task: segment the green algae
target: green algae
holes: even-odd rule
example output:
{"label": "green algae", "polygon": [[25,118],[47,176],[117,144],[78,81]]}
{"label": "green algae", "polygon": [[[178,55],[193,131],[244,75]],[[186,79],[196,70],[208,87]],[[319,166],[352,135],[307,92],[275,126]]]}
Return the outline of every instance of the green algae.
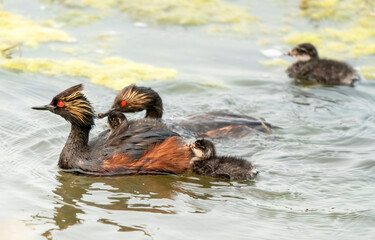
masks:
{"label": "green algae", "polygon": [[[351,0],[340,1],[338,0],[300,0],[300,7],[303,17],[305,17],[319,21],[324,20],[340,21],[339,27],[319,29],[315,34],[320,37],[320,41],[312,37],[314,33],[306,36],[307,33],[295,33],[291,36],[284,38],[284,42],[291,44],[296,44],[300,40],[306,41],[306,39],[316,41],[312,44],[318,45],[322,42],[321,46],[327,49],[326,45],[334,42],[343,44],[347,44],[347,46],[336,49],[330,49],[330,52],[341,51],[344,47],[350,57],[356,57],[364,55],[370,55],[374,54],[374,46],[373,42],[375,37],[375,16],[374,12],[375,6],[375,1]],[[350,49],[346,47],[350,45]]]}
{"label": "green algae", "polygon": [[315,45],[319,45],[322,40],[322,38],[320,34],[311,32],[293,32],[284,37],[284,42],[288,44],[295,45],[305,42],[309,42]]}
{"label": "green algae", "polygon": [[353,28],[348,28],[344,30],[343,30],[328,28],[323,29],[320,31],[324,37],[339,40],[345,42],[353,42],[351,43],[361,42],[369,39],[370,38],[375,37],[375,30],[373,29],[368,29],[357,27]]}
{"label": "green algae", "polygon": [[[120,89],[125,85],[133,83],[139,80],[160,80],[176,78],[178,72],[173,69],[166,69],[154,67],[150,65],[131,62],[118,57],[111,57],[103,59],[99,62],[93,62],[76,59],[61,60],[57,60],[41,58],[37,59],[19,58],[9,59],[14,51],[18,49],[19,44],[30,46],[36,46],[40,43],[54,41],[67,42],[70,38],[65,32],[51,27],[56,25],[55,21],[49,20],[45,21],[41,24],[37,24],[20,16],[4,12],[0,12],[0,66],[4,68],[53,76],[64,75],[74,77],[85,77],[90,79],[93,83],[104,85],[111,88]],[[63,16],[71,16],[73,20],[67,19],[66,24],[75,25],[85,24],[98,18],[87,15],[81,15],[80,11],[75,10],[66,14],[65,12]],[[61,47],[52,45],[51,49],[63,52],[67,54],[79,54],[83,50],[78,46],[69,44]],[[110,44],[107,41],[112,41],[116,38],[110,33],[103,33],[98,35],[96,39],[100,48],[109,48]],[[59,22],[66,21],[63,19],[58,19]]]}
{"label": "green algae", "polygon": [[363,15],[359,17],[358,22],[359,26],[360,26],[367,29],[374,28],[375,28],[375,13],[371,13],[369,14]]}
{"label": "green algae", "polygon": [[194,0],[190,1],[182,0],[157,0],[153,1],[141,0],[136,1],[128,0],[123,0],[121,4],[121,9],[134,19],[146,19],[155,21],[159,23],[163,23],[185,25],[201,25],[209,23],[219,23],[236,24],[255,20],[256,18],[248,14],[246,10],[243,8],[227,4],[219,0],[214,0],[210,1],[204,0]]}
{"label": "green algae", "polygon": [[316,1],[311,1],[310,5],[314,7],[327,8],[336,6],[339,1],[337,0],[314,0]]}
{"label": "green algae", "polygon": [[356,27],[358,28],[349,28],[344,30],[329,28],[325,28],[320,30],[316,32],[301,32],[295,31],[291,33],[284,37],[284,42],[289,44],[293,44],[293,45],[304,42],[309,42],[315,45],[319,45],[322,41],[326,42],[328,40],[332,40],[353,43],[364,41],[375,37],[375,30],[371,29],[365,29]]}
{"label": "green algae", "polygon": [[368,79],[375,79],[375,66],[362,66],[360,69],[360,71],[365,78]]}
{"label": "green algae", "polygon": [[346,52],[348,57],[357,57],[365,55],[371,55],[375,54],[375,44],[371,41],[375,40],[375,30],[370,28],[352,27],[354,28],[348,28],[344,30],[331,28],[327,28],[321,29],[316,32],[299,32],[295,31],[285,36],[283,39],[284,42],[293,46],[305,42],[309,42],[315,45],[318,49],[320,53],[323,53],[322,56],[326,56],[326,52],[333,54],[341,52],[341,53]]}
{"label": "green algae", "polygon": [[[60,0],[59,2],[67,6],[84,7],[91,7],[95,9],[103,10],[107,11],[113,9],[119,9],[132,19],[153,22],[161,24],[174,24],[186,26],[191,25],[195,26],[200,25],[218,24],[231,25],[231,27],[225,27],[220,31],[229,31],[248,34],[249,30],[247,29],[252,22],[260,20],[259,19],[249,14],[246,8],[225,3],[221,0],[189,0],[155,0],[151,1],[147,0],[139,0],[135,1],[131,0],[112,0],[108,1],[96,0]],[[47,2],[56,2],[53,0],[44,0]]]}
{"label": "green algae", "polygon": [[336,53],[347,53],[351,51],[352,50],[352,46],[348,45],[348,44],[336,41],[328,41],[326,42],[325,42],[319,46],[320,51],[325,52]]}
{"label": "green algae", "polygon": [[70,8],[79,8],[90,7],[101,10],[106,10],[109,8],[117,6],[120,1],[121,0],[42,0],[43,2],[48,3],[52,3],[57,2],[61,3]]}
{"label": "green algae", "polygon": [[[59,23],[63,23],[74,26],[85,25],[101,19],[103,15],[92,14],[96,9],[106,11],[120,10],[132,19],[164,24],[193,25],[204,25],[206,31],[212,34],[227,32],[234,32],[242,34],[248,34],[256,31],[263,37],[267,34],[267,39],[258,39],[258,44],[270,44],[276,32],[277,36],[282,36],[283,42],[291,45],[295,45],[304,42],[310,42],[316,45],[322,57],[331,57],[335,58],[356,57],[375,54],[375,46],[373,42],[375,35],[375,16],[370,14],[370,10],[355,12],[363,9],[364,4],[357,0],[300,0],[300,7],[303,17],[319,20],[325,19],[342,21],[338,27],[328,27],[316,30],[300,32],[293,28],[293,20],[285,26],[275,28],[265,25],[251,31],[249,27],[252,22],[260,20],[248,13],[247,8],[231,4],[223,0],[194,0],[190,1],[184,0],[160,0],[150,1],[112,0],[108,1],[94,0],[43,0],[47,2],[58,2],[70,7],[75,6],[74,10],[68,10],[58,16],[55,20]],[[28,37],[24,40],[16,40],[11,37],[7,38],[0,36],[0,51],[20,42],[30,46],[36,46],[39,42],[48,41],[65,41],[69,38],[66,33],[64,40],[58,40],[59,33],[48,37],[40,35],[38,31],[34,31],[35,39]],[[79,76],[87,77],[101,84],[99,78],[83,71],[73,70],[61,61],[55,61],[55,63],[65,65],[64,70],[53,69],[54,74],[47,72],[47,64],[36,72],[53,75],[64,74],[71,76],[71,72],[75,72]],[[105,73],[103,77],[106,86],[117,88],[117,79],[112,84],[108,76],[114,76],[115,80],[121,76],[128,81],[155,79],[151,76],[132,76],[113,71]],[[114,45],[108,41],[112,41],[116,38],[110,34],[100,34],[95,38],[96,44],[91,45],[97,47],[108,55],[106,50]],[[88,53],[90,49],[82,50],[80,46],[69,44],[59,48],[52,46],[52,50],[75,55]],[[280,59],[273,59],[268,61],[260,61],[260,64],[267,66],[288,66],[287,62]],[[57,22],[48,20],[43,22],[44,26],[32,23],[42,29],[61,31],[53,28]],[[105,63],[77,62],[87,67],[103,67]],[[351,20],[348,24],[343,21],[352,14],[356,14],[357,18]],[[15,28],[27,26],[29,24],[21,24]],[[112,70],[115,64],[109,64]],[[2,39],[11,40],[5,43]],[[82,9],[90,6],[92,9]]]}
{"label": "green algae", "polygon": [[361,0],[340,1],[338,0],[300,0],[300,7],[302,11],[302,15],[309,18],[316,20],[332,19],[333,20],[340,21],[345,20],[350,18],[353,14],[358,15],[357,13],[365,7],[366,2]]}
{"label": "green algae", "polygon": [[353,56],[356,57],[363,55],[375,55],[375,43],[359,43],[354,45],[354,49],[352,51]]}
{"label": "green algae", "polygon": [[9,42],[13,45],[21,43],[26,46],[36,47],[38,43],[54,41],[67,42],[69,38],[68,34],[61,30],[56,29],[48,27],[44,27],[38,24],[24,18],[24,17],[6,12],[0,10],[0,43]]}
{"label": "green algae", "polygon": [[78,26],[90,24],[100,19],[100,17],[99,16],[95,14],[91,14],[81,10],[70,10],[68,11],[63,11],[56,19],[57,22],[61,22],[68,25],[74,26]]}
{"label": "green algae", "polygon": [[178,72],[174,69],[170,69],[158,68],[150,65],[131,62],[118,57],[110,57],[101,60],[100,63],[95,63],[77,59],[61,60],[43,59],[45,58],[35,59],[20,58],[10,59],[5,59],[0,61],[0,66],[4,68],[52,76],[65,75],[73,77],[85,77],[90,79],[93,83],[103,85],[115,89],[120,89],[129,84],[135,83],[139,80],[162,80],[176,78]]}

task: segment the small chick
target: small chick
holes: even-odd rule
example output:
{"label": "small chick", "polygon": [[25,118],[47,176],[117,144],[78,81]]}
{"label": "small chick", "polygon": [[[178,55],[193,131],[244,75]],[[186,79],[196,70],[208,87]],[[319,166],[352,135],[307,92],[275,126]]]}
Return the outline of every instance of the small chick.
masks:
{"label": "small chick", "polygon": [[[107,118],[108,125],[111,130],[111,132],[115,131],[121,124],[125,125],[121,127],[125,130],[128,128],[128,122],[126,116],[122,113],[118,111],[113,111],[115,112],[111,112],[108,116],[108,120]],[[124,124],[122,123],[126,123]]]}
{"label": "small chick", "polygon": [[192,171],[197,174],[207,176],[232,180],[247,180],[255,177],[258,173],[258,171],[251,163],[244,159],[236,157],[232,157],[228,156],[224,157],[220,157],[216,156],[215,148],[212,142],[208,140],[204,139],[200,139],[191,144],[190,146],[192,153],[195,155],[192,160]]}
{"label": "small chick", "polygon": [[301,80],[307,80],[324,84],[331,85],[346,85],[353,86],[356,81],[360,80],[360,77],[356,71],[352,67],[345,63],[333,60],[319,58],[317,50],[312,44],[308,43],[302,43],[293,48],[287,55],[294,57],[297,61],[290,66],[288,68],[286,71],[289,77]]}
{"label": "small chick", "polygon": [[[109,146],[115,146],[120,144],[128,138],[132,137],[134,143],[140,141],[144,144],[148,144],[148,141],[160,141],[164,140],[169,137],[174,136],[179,136],[179,134],[168,130],[167,126],[159,120],[155,119],[146,118],[137,120],[131,120],[129,121],[123,113],[119,111],[114,110],[107,114],[108,118],[107,120],[110,130],[106,143]],[[104,114],[98,114],[98,118],[102,118]]]}

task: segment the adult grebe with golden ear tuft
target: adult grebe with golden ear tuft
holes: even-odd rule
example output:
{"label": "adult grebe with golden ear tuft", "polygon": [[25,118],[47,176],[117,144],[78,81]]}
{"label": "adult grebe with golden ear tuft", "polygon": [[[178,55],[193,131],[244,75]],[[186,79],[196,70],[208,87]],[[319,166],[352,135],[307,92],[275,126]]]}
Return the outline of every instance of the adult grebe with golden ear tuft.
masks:
{"label": "adult grebe with golden ear tuft", "polygon": [[[82,92],[83,87],[81,84],[69,88],[55,96],[49,105],[41,106],[32,108],[36,110],[47,110],[60,116],[67,120],[71,125],[71,129],[70,134],[61,153],[58,165],[63,169],[85,174],[102,175],[157,174],[180,174],[189,169],[192,156],[191,151],[177,134],[167,129],[163,124],[158,121],[152,122],[142,119],[129,123],[125,117],[113,115],[115,122],[111,122],[115,128],[104,132],[94,139],[89,142],[89,133],[94,124],[94,110],[90,103]],[[107,138],[111,130],[112,138]]]}
{"label": "adult grebe with golden ear tuft", "polygon": [[324,84],[333,85],[348,85],[353,86],[355,82],[359,81],[360,77],[356,71],[350,66],[346,63],[332,60],[324,59],[319,58],[318,53],[315,47],[310,43],[302,43],[293,48],[287,55],[294,57],[297,61],[290,66],[287,70],[288,77],[295,78],[301,80],[307,80]]}
{"label": "adult grebe with golden ear tuft", "polygon": [[[217,112],[208,112],[187,117],[182,120],[167,121],[166,124],[172,129],[182,134],[191,135],[195,137],[207,137],[211,138],[232,137],[243,137],[257,131],[267,132],[269,133],[272,126],[259,119],[243,115]],[[135,112],[146,110],[145,118],[161,119],[163,115],[163,105],[162,100],[158,93],[152,89],[147,87],[140,87],[135,85],[131,85],[120,90],[116,97],[110,110],[105,113],[99,113],[97,117],[101,118],[106,116],[113,111],[117,111],[126,113]]]}
{"label": "adult grebe with golden ear tuft", "polygon": [[251,163],[244,159],[236,157],[228,156],[216,156],[216,151],[214,146],[212,142],[208,140],[204,139],[199,139],[189,146],[194,154],[194,158],[192,160],[192,171],[197,174],[207,176],[232,180],[247,180],[256,177],[258,171]]}

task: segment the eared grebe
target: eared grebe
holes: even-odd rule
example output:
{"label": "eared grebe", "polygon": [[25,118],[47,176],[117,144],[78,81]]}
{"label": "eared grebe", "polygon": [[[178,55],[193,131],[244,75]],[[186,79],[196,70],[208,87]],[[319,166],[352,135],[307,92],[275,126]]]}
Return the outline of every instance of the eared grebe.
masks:
{"label": "eared grebe", "polygon": [[215,148],[212,142],[208,140],[204,139],[199,139],[189,146],[194,154],[192,161],[192,171],[195,173],[200,175],[233,180],[247,180],[254,177],[258,174],[258,170],[249,162],[246,160],[241,158],[228,156],[222,157],[216,156]]}
{"label": "eared grebe", "polygon": [[[181,134],[191,135],[195,137],[207,137],[211,138],[230,137],[243,137],[251,133],[258,131],[267,132],[269,133],[272,126],[261,119],[258,119],[244,115],[216,112],[207,113],[190,116],[182,120],[167,121],[166,123],[173,131],[177,131]],[[99,113],[97,117],[101,118],[106,116],[113,111],[118,111],[126,113],[135,112],[146,110],[145,118],[161,119],[163,115],[163,105],[162,100],[157,92],[150,88],[144,87],[139,87],[135,85],[131,85],[120,90],[116,97],[110,110],[105,113]]]}
{"label": "eared grebe", "polygon": [[324,59],[319,59],[318,53],[316,49],[312,44],[308,43],[303,43],[298,45],[289,52],[287,54],[297,59],[297,61],[287,68],[287,73],[289,77],[301,80],[307,80],[330,85],[348,85],[353,86],[355,82],[361,78],[356,71],[352,67],[345,63],[332,60]]}
{"label": "eared grebe", "polygon": [[111,113],[109,120],[112,129],[103,132],[93,140],[89,141],[89,133],[94,124],[94,110],[90,103],[82,93],[83,86],[80,84],[67,89],[54,97],[49,105],[34,107],[32,109],[41,110],[48,110],[53,113],[59,115],[71,123],[71,131],[66,143],[61,153],[58,165],[63,169],[78,173],[101,175],[155,174],[181,174],[190,168],[192,158],[192,154],[190,149],[177,134],[169,130],[158,121],[152,122],[142,119],[132,122],[128,122],[125,116],[121,117],[115,112]]}

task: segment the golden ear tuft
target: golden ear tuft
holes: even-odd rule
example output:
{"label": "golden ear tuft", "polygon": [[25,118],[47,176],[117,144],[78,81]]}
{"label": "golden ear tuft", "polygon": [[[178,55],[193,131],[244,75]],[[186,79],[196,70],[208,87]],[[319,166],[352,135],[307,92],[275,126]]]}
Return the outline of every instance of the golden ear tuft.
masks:
{"label": "golden ear tuft", "polygon": [[116,97],[115,102],[119,102],[126,101],[126,104],[128,104],[132,106],[133,107],[142,108],[142,105],[151,101],[147,93],[140,92],[136,85],[130,85],[119,91],[118,97]]}
{"label": "golden ear tuft", "polygon": [[54,97],[57,99],[60,99],[71,98],[70,95],[73,95],[77,96],[77,94],[81,94],[82,89],[83,91],[83,86],[82,84],[78,84],[78,85],[73,86],[63,91]]}
{"label": "golden ear tuft", "polygon": [[78,84],[67,89],[55,96],[54,100],[52,102],[56,101],[59,107],[64,106],[64,110],[68,111],[72,117],[72,121],[80,125],[93,125],[93,119],[95,115],[94,110],[90,103],[86,98],[82,92],[83,88],[83,84]]}

